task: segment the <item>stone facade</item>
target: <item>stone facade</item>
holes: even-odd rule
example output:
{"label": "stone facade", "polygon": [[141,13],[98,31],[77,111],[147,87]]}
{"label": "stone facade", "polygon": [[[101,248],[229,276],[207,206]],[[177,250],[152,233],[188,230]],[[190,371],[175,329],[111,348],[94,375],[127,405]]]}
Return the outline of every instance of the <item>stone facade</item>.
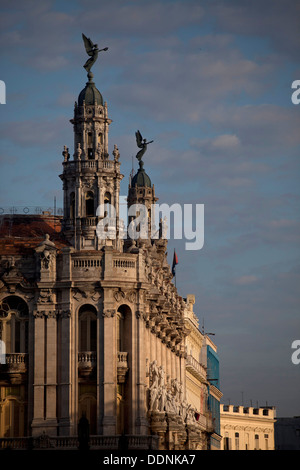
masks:
{"label": "stone facade", "polygon": [[[48,216],[3,216],[1,245],[0,328],[3,361],[0,365],[0,428],[1,446],[26,447],[29,441],[34,448],[76,448],[79,419],[85,415],[89,422],[90,444],[92,448],[120,448],[120,436],[126,436],[127,448],[187,449],[206,449],[212,425],[207,408],[206,369],[200,363],[201,335],[189,301],[179,297],[167,259],[167,246],[162,223],[150,219],[149,227],[157,223],[159,235],[154,239],[132,239],[123,236],[123,225],[119,218],[120,170],[120,151],[114,146],[111,159],[108,149],[108,128],[111,122],[106,106],[89,73],[89,81],[75,104],[74,117],[71,121],[74,127],[74,153],[72,159],[66,146],[63,151],[63,172],[64,218]],[[128,204],[144,203],[147,207],[158,199],[148,177],[146,186],[129,185]],[[97,232],[98,223],[105,219],[114,236],[101,238]],[[197,350],[197,359],[189,350],[187,339],[190,333]],[[116,208],[116,225],[111,216],[111,205]]]}

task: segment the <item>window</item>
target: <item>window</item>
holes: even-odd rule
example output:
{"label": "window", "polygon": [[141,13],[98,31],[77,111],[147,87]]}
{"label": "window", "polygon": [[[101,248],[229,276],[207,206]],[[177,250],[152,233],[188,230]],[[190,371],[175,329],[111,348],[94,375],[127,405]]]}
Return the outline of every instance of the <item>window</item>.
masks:
{"label": "window", "polygon": [[268,450],[268,436],[269,438],[268,434],[264,434],[265,444],[265,450]]}
{"label": "window", "polygon": [[245,449],[248,450],[249,448],[249,433],[246,433],[245,438]]}
{"label": "window", "polygon": [[94,158],[93,143],[93,137],[92,132],[88,132],[87,140],[88,154],[88,159],[92,159]]}
{"label": "window", "polygon": [[79,351],[82,352],[92,351],[97,352],[97,314],[96,309],[92,306],[81,306],[79,313]]}
{"label": "window", "polygon": [[225,432],[224,443],[224,450],[230,450],[230,439],[228,433],[229,432]]}
{"label": "window", "polygon": [[108,192],[106,192],[104,196],[104,216],[107,217],[111,217],[111,194]]}
{"label": "window", "polygon": [[255,437],[255,450],[259,450],[259,435],[256,434]]}
{"label": "window", "polygon": [[94,215],[94,195],[92,191],[88,191],[85,196],[86,208],[86,217],[93,217]]}
{"label": "window", "polygon": [[26,420],[27,410],[26,393],[24,385],[19,386],[7,387],[0,387],[0,398],[2,411],[0,414],[0,437],[22,437],[26,435],[26,428],[25,424]]}
{"label": "window", "polygon": [[9,296],[3,300],[0,306],[0,338],[3,350],[5,347],[5,353],[27,353],[28,349],[28,307],[24,300],[16,296]]}
{"label": "window", "polygon": [[236,432],[235,435],[235,450],[239,450],[239,433]]}

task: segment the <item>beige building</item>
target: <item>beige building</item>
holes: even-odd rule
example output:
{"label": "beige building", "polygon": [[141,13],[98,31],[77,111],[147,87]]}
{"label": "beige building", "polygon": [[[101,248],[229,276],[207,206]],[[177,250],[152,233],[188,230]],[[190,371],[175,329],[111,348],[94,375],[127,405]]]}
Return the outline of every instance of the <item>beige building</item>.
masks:
{"label": "beige building", "polygon": [[[124,233],[124,224],[119,218],[120,184],[123,176],[120,172],[120,155],[116,144],[109,155],[108,129],[112,121],[108,116],[108,108],[93,81],[93,76],[89,71],[88,81],[75,104],[72,122],[74,130],[74,152],[71,158],[68,148],[64,147],[61,179],[63,183],[64,215],[60,217],[49,214],[2,216],[0,248],[0,339],[1,343],[0,386],[0,447],[26,448],[29,444],[35,448],[76,448],[78,444],[78,424],[83,415],[89,421],[90,447],[100,449],[118,449],[121,436],[126,435],[126,446],[136,449],[207,449],[208,438],[212,431],[212,421],[206,406],[207,386],[206,371],[199,359],[202,340],[189,296],[187,302],[179,295],[172,281],[173,275],[167,261],[167,241],[164,237],[164,225],[148,211],[148,226],[157,225],[157,237],[133,239]],[[130,182],[128,190],[128,207],[135,203],[144,204],[148,210],[156,201],[154,186],[145,171],[141,160],[139,169]],[[98,227],[105,227],[104,233]]]}
{"label": "beige building", "polygon": [[223,439],[222,450],[275,450],[274,435],[274,426],[276,419],[276,411],[274,407],[258,408],[229,405],[225,405],[221,404],[220,414],[221,418],[221,434]]}

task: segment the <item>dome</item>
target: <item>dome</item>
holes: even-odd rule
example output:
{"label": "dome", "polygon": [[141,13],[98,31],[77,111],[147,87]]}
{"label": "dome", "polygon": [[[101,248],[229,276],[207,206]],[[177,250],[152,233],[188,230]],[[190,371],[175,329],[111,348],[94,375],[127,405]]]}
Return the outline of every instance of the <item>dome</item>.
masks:
{"label": "dome", "polygon": [[93,74],[90,73],[88,76],[89,76],[89,82],[87,82],[85,87],[80,93],[78,99],[78,106],[83,106],[83,105],[84,100],[86,105],[95,105],[96,103],[103,106],[103,98],[101,94],[97,88],[96,88],[95,84],[92,80]]}
{"label": "dome", "polygon": [[131,186],[133,187],[137,186],[138,187],[147,187],[151,188],[151,181],[149,176],[148,176],[143,168],[143,163],[141,160],[140,164],[140,168],[136,174],[132,179]]}

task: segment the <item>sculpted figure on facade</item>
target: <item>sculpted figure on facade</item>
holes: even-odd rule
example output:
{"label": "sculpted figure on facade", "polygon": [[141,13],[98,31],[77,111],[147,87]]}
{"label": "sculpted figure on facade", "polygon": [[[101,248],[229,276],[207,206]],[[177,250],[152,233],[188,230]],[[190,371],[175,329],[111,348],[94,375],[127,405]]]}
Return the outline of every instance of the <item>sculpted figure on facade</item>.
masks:
{"label": "sculpted figure on facade", "polygon": [[158,409],[159,386],[159,370],[157,365],[157,361],[155,359],[150,365],[150,380],[151,384],[150,389],[150,400],[149,411],[154,411]]}

